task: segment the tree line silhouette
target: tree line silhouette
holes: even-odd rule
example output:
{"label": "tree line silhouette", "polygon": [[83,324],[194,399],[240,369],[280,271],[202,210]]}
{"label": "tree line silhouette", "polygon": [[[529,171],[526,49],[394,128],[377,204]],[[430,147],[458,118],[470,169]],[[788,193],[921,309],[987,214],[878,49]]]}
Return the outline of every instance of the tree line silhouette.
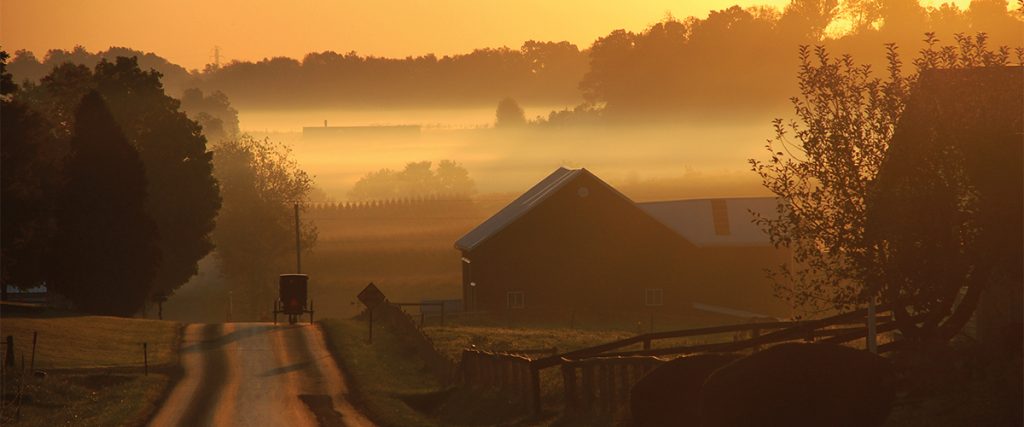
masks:
{"label": "tree line silhouette", "polygon": [[878,48],[892,41],[911,53],[925,47],[922,34],[932,32],[949,42],[954,34],[986,32],[994,45],[1018,44],[1022,24],[1020,8],[1009,10],[1007,0],[974,0],[965,10],[951,4],[925,7],[915,0],[795,0],[780,10],[772,7],[732,7],[711,12],[707,18],[665,19],[640,32],[614,30],[584,50],[568,42],[527,41],[518,50],[506,47],[478,49],[466,54],[438,57],[432,54],[400,59],[330,51],[309,53],[302,59],[279,57],[253,61],[241,61],[189,71],[153,54],[117,47],[93,54],[78,46],[70,51],[52,49],[40,60],[29,51],[17,51],[10,67],[17,80],[38,80],[55,66],[68,61],[89,66],[117,56],[137,56],[143,69],[153,68],[163,74],[168,92],[176,95],[191,87],[208,93],[223,92],[239,108],[339,107],[484,106],[509,96],[526,105],[549,104],[578,105],[574,108],[553,112],[541,121],[551,124],[585,123],[651,116],[666,112],[704,115],[755,112],[786,107],[786,98],[797,89],[790,77],[800,64],[794,52],[797,46],[823,44],[831,51],[851,53],[863,63],[884,68],[885,60]]}
{"label": "tree line silhouette", "polygon": [[[966,11],[947,4],[937,7],[924,7],[914,0],[794,0],[781,11],[765,7],[741,8],[736,6],[710,13],[706,19],[689,18],[678,20],[670,17],[639,33],[616,31],[595,41],[590,50],[590,68],[580,84],[586,102],[572,114],[551,114],[548,122],[565,123],[578,118],[586,122],[596,111],[606,122],[669,113],[669,118],[678,118],[680,113],[705,117],[711,112],[725,112],[731,115],[778,110],[798,88],[791,76],[799,67],[799,58],[794,53],[799,45],[822,45],[830,51],[847,53],[876,69],[886,67],[883,45],[891,42],[912,53],[925,48],[924,33],[932,32],[952,41],[953,34],[986,32],[994,45],[1017,45],[1023,27],[1021,9],[1009,12],[1006,0],[974,0]],[[853,26],[845,33],[831,34],[828,30],[845,22]]]}
{"label": "tree line silhouette", "polygon": [[267,58],[257,61],[234,61],[221,66],[209,65],[202,70],[188,70],[153,54],[120,47],[92,53],[79,46],[70,51],[58,49],[49,50],[40,61],[31,51],[17,50],[9,67],[19,82],[24,80],[37,81],[55,66],[68,62],[92,66],[101,60],[124,56],[138,56],[144,69],[152,68],[163,74],[169,93],[179,94],[190,88],[198,88],[210,93],[225,92],[235,104],[244,108],[390,106],[487,105],[510,93],[528,103],[575,103],[580,99],[575,86],[587,68],[587,54],[571,43],[528,41],[517,50],[505,47],[479,49],[467,54],[437,57],[433,54],[402,58],[390,58],[329,51],[310,53],[300,60],[284,57]]}

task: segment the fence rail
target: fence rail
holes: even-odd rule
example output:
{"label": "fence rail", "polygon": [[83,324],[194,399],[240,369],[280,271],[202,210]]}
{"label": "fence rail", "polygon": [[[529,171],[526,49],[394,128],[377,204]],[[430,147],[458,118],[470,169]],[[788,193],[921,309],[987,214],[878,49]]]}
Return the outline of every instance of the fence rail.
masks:
{"label": "fence rail", "polygon": [[[540,386],[540,372],[544,369],[561,366],[566,409],[615,415],[629,399],[629,390],[641,377],[666,359],[662,356],[681,355],[708,352],[738,352],[758,349],[762,346],[797,340],[838,344],[854,341],[867,336],[867,308],[816,320],[768,322],[758,322],[643,334],[591,347],[535,359],[530,359],[518,354],[490,352],[473,349],[464,349],[459,367],[461,384],[473,388],[485,387],[501,391],[513,399],[530,405],[530,409],[535,415],[541,411]],[[727,342],[652,348],[655,341],[743,332],[746,337]],[[898,328],[891,314],[876,316],[876,333],[885,333]],[[879,352],[886,352],[896,348],[900,343],[894,342],[877,347]],[[885,305],[876,309],[876,313],[890,312],[891,306]],[[638,344],[642,345],[642,350],[622,350]],[[912,318],[913,323],[922,318]]]}

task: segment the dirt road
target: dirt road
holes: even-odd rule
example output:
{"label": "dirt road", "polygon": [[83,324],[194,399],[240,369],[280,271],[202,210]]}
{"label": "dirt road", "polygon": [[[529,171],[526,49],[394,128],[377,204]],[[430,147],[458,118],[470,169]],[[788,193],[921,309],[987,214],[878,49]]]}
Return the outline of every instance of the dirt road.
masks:
{"label": "dirt road", "polygon": [[275,325],[264,323],[229,323],[225,324],[194,324],[186,327],[181,348],[181,361],[185,373],[153,420],[151,426],[373,426],[348,401],[345,381],[326,349],[323,335],[317,325]]}

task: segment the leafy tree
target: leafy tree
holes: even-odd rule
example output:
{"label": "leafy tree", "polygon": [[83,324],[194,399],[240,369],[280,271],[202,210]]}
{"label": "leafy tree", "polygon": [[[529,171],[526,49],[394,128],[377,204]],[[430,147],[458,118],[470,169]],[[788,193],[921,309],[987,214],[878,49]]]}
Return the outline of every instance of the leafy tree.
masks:
{"label": "leafy tree", "polygon": [[453,197],[468,197],[476,193],[475,183],[469,176],[468,171],[456,162],[449,160],[441,160],[433,171],[431,161],[409,162],[401,172],[385,169],[369,173],[357,182],[349,195],[353,200],[387,200],[405,198],[417,198],[442,196]]}
{"label": "leafy tree", "polygon": [[820,41],[824,35],[825,30],[839,12],[839,0],[792,0],[784,9],[784,12],[778,23],[783,31],[792,31],[797,33],[798,37],[816,41]]}
{"label": "leafy tree", "polygon": [[[307,202],[312,186],[312,178],[297,166],[286,146],[266,139],[260,140],[244,135],[236,139],[222,141],[215,146],[215,171],[221,186],[224,204],[218,217],[214,237],[217,247],[216,254],[233,295],[237,315],[252,318],[266,315],[272,301],[276,298],[275,284],[278,274],[294,271],[295,231],[294,227],[293,204],[298,202],[302,207]],[[311,221],[305,219],[301,228],[302,249],[308,252],[316,242],[317,230]]]}
{"label": "leafy tree", "polygon": [[64,168],[64,182],[57,201],[56,224],[49,275],[53,289],[70,300],[81,310],[92,313],[125,316],[132,315],[142,307],[150,293],[160,256],[156,226],[145,208],[146,190],[145,169],[137,151],[127,140],[98,91],[91,91],[84,96],[75,116],[75,125],[70,143],[71,153]]}
{"label": "leafy tree", "polygon": [[903,106],[908,83],[903,76],[895,46],[889,45],[890,64],[887,81],[873,77],[869,67],[856,65],[850,55],[833,60],[823,47],[816,48],[813,56],[807,46],[800,47],[801,66],[798,76],[801,95],[792,99],[797,119],[785,124],[780,118],[774,121],[776,136],[765,145],[770,155],[768,161],[750,159],[753,170],[760,175],[766,187],[781,199],[778,218],[758,217],[757,221],[768,233],[773,244],[789,248],[795,262],[773,271],[781,295],[796,304],[810,309],[845,308],[862,303],[875,296],[865,291],[865,279],[875,259],[872,244],[865,235],[866,201],[871,182],[875,178]]}
{"label": "leafy tree", "polygon": [[501,128],[509,128],[522,126],[526,124],[526,119],[524,110],[520,106],[513,98],[507,97],[499,101],[496,111],[496,127]]}
{"label": "leafy tree", "polygon": [[17,88],[6,69],[7,52],[0,51],[0,138],[0,190],[2,225],[0,232],[0,261],[2,268],[0,275],[0,285],[5,295],[7,284],[25,288],[31,287],[45,280],[42,257],[50,235],[50,216],[52,212],[52,191],[57,170],[54,164],[43,157],[43,152],[52,141],[45,118],[20,101],[12,99]]}
{"label": "leafy tree", "polygon": [[[774,245],[790,249],[793,262],[773,270],[779,294],[807,310],[852,308],[872,300],[899,304],[898,320],[907,336],[935,336],[920,333],[914,317],[925,312],[936,320],[924,328],[933,328],[949,316],[962,288],[968,283],[963,279],[978,261],[963,258],[971,233],[972,194],[948,148],[925,156],[945,164],[941,176],[927,175],[912,180],[921,186],[901,187],[921,199],[920,214],[933,215],[927,218],[902,216],[872,219],[872,204],[880,203],[878,178],[895,133],[905,125],[901,120],[909,95],[917,90],[917,73],[905,78],[894,44],[888,46],[889,64],[885,79],[874,77],[869,66],[857,66],[849,55],[833,60],[821,46],[812,55],[807,47],[800,48],[801,67],[798,76],[801,94],[793,99],[797,119],[786,123],[775,120],[776,136],[767,142],[768,160],[750,160],[753,170],[761,176],[766,187],[781,199],[777,218],[760,217],[756,220],[768,233]],[[925,52],[917,64],[919,71],[940,62],[940,67],[961,68],[1006,64],[1007,49],[991,52],[984,47],[984,35],[975,44],[960,36],[961,53],[952,48]],[[908,245],[918,248],[909,252],[921,257],[912,262],[904,255],[898,269],[892,258]],[[918,222],[899,233],[885,233],[893,228],[877,224]],[[961,313],[949,327],[959,332]],[[941,62],[936,55],[952,58]],[[941,251],[935,250],[936,245],[946,247]],[[974,306],[960,307],[971,312]],[[931,234],[945,228],[945,233]]]}
{"label": "leafy tree", "polygon": [[148,187],[147,210],[157,223],[162,261],[155,280],[154,297],[171,294],[197,272],[197,262],[213,249],[210,236],[220,201],[217,184],[212,174],[212,157],[199,125],[179,110],[180,102],[166,95],[161,84],[161,74],[155,71],[141,71],[136,58],[117,57],[114,63],[100,58],[92,72],[85,66],[67,63],[56,67],[37,84],[26,85],[23,95],[28,103],[48,117],[56,126],[55,132],[63,139],[69,137],[76,121],[70,113],[83,94],[94,89],[102,95],[126,137],[138,150],[145,165]]}
{"label": "leafy tree", "polygon": [[232,107],[226,95],[218,90],[206,96],[200,89],[191,88],[184,91],[181,98],[181,109],[202,126],[204,135],[211,141],[217,141],[227,138],[236,138],[240,132],[239,128],[238,111]]}
{"label": "leafy tree", "polygon": [[197,77],[181,66],[172,63],[152,53],[144,52],[123,47],[111,47],[104,51],[90,52],[81,46],[75,46],[72,50],[52,49],[46,52],[42,60],[38,59],[33,52],[26,50],[19,50],[15,52],[14,59],[10,65],[10,70],[17,82],[29,81],[36,84],[54,68],[67,63],[93,68],[103,59],[114,63],[117,57],[136,57],[142,69],[155,69],[162,75],[161,81],[169,93],[181,93],[186,87],[195,87]]}
{"label": "leafy tree", "polygon": [[438,187],[437,191],[442,194],[469,196],[476,193],[475,182],[470,178],[467,170],[456,162],[449,160],[442,160],[437,163],[436,174],[438,182]]}

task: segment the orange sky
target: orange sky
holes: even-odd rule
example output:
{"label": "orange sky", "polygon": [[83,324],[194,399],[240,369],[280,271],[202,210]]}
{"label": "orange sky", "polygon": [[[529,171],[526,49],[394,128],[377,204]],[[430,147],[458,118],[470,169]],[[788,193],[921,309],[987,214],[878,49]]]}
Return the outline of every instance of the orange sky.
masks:
{"label": "orange sky", "polygon": [[78,43],[93,51],[115,46],[125,46],[156,53],[189,68],[199,68],[212,61],[213,46],[221,46],[222,60],[253,60],[275,56],[302,57],[306,52],[329,50],[398,57],[434,52],[439,55],[467,52],[477,47],[520,46],[524,40],[567,40],[583,47],[614,29],[640,30],[670,13],[677,17],[706,16],[709,10],[725,8],[733,4],[748,6],[756,4],[785,5],[789,0],[614,1],[574,0],[524,0],[516,1],[458,0],[380,0],[357,2],[338,0],[176,0],[0,0],[0,44],[8,51],[25,48],[41,56],[50,48],[70,49]]}

